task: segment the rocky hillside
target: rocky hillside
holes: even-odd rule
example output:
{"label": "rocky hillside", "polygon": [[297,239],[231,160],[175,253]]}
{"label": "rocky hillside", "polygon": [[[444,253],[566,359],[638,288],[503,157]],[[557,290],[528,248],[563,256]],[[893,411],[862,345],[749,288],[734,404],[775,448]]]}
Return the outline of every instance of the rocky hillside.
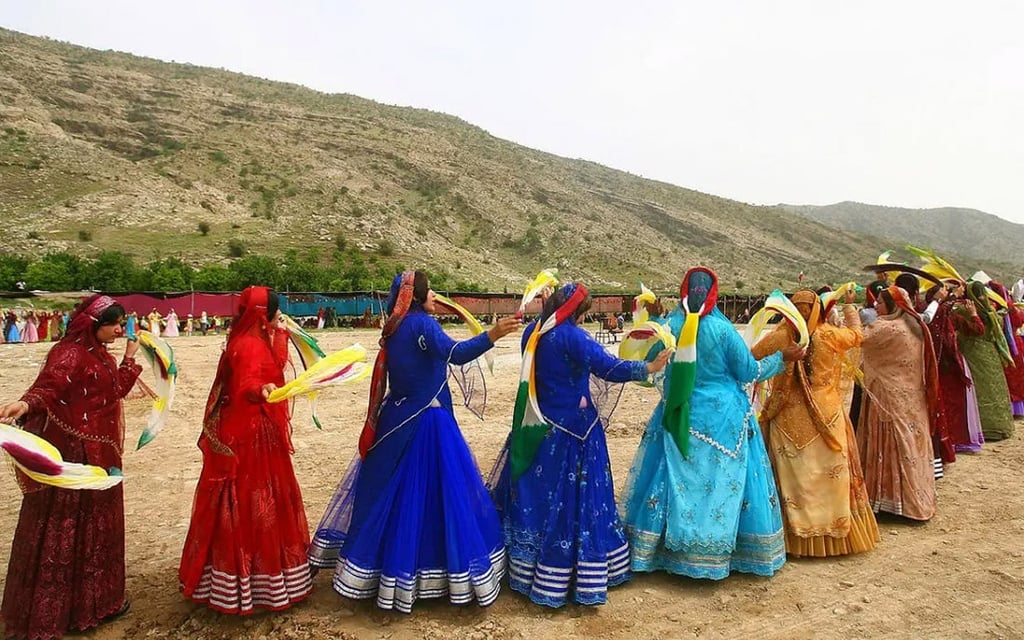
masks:
{"label": "rocky hillside", "polygon": [[915,245],[929,247],[941,253],[957,254],[967,259],[999,261],[1014,265],[1022,265],[1021,255],[1024,244],[1024,226],[975,209],[957,208],[912,209],[871,205],[854,202],[842,202],[825,206],[795,205],[781,205],[786,209],[827,225],[848,231],[882,236]]}
{"label": "rocky hillside", "polygon": [[60,249],[84,255],[115,248],[144,261],[177,256],[193,264],[227,261],[242,251],[278,256],[290,249],[319,248],[328,256],[336,247],[357,248],[380,265],[422,266],[489,287],[517,289],[541,267],[556,266],[602,290],[633,289],[639,279],[663,290],[672,290],[686,267],[702,262],[719,270],[724,290],[754,291],[792,285],[802,270],[812,283],[849,276],[888,244],[853,232],[835,230],[779,207],[757,207],[638,177],[589,162],[558,157],[501,140],[457,118],[424,110],[392,107],[349,95],[328,95],[297,86],[221,71],[84,48],[0,30],[0,216],[5,222],[0,251],[37,255]]}

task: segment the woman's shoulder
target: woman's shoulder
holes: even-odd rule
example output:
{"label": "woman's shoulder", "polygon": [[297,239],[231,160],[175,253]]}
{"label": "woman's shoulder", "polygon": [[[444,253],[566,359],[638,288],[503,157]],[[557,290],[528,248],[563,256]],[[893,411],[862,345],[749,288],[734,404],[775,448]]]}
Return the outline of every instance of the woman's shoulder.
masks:
{"label": "woman's shoulder", "polygon": [[231,338],[228,343],[227,352],[233,357],[250,357],[254,355],[258,355],[264,352],[270,353],[269,344],[264,340],[256,336],[248,334],[244,334]]}
{"label": "woman's shoulder", "polygon": [[398,332],[404,331],[409,332],[421,333],[428,328],[440,328],[439,322],[431,315],[425,312],[419,310],[415,310],[408,313],[399,326]]}

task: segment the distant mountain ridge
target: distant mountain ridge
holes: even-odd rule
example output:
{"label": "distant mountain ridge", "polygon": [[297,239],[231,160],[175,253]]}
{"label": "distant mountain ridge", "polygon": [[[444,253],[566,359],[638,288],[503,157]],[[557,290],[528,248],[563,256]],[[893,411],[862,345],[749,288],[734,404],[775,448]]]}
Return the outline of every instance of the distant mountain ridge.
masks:
{"label": "distant mountain ridge", "polygon": [[[636,176],[590,162],[559,157],[500,139],[456,117],[421,109],[388,106],[351,95],[329,94],[225,71],[81,47],[0,29],[0,219],[11,222],[0,236],[0,251],[37,256],[56,250],[88,255],[118,249],[141,262],[177,256],[191,264],[230,263],[243,250],[279,258],[291,250],[315,252],[331,262],[346,259],[336,248],[359,251],[380,274],[401,266],[421,266],[496,290],[520,288],[541,268],[560,267],[563,277],[581,278],[597,290],[636,290],[638,280],[659,291],[675,290],[686,268],[702,263],[718,271],[723,291],[751,292],[794,287],[801,271],[812,284],[864,277],[859,268],[893,243],[862,232],[840,231],[783,207],[755,206]],[[977,266],[998,274],[1001,268],[979,261]]]}
{"label": "distant mountain ridge", "polygon": [[975,209],[950,207],[923,209],[914,209],[883,206],[848,201],[824,206],[780,204],[785,209],[830,226],[850,232],[870,234],[895,240],[901,244],[890,248],[899,249],[905,244],[931,248],[941,254],[958,255],[969,259],[1001,262],[1017,266],[1024,264],[1024,226]]}

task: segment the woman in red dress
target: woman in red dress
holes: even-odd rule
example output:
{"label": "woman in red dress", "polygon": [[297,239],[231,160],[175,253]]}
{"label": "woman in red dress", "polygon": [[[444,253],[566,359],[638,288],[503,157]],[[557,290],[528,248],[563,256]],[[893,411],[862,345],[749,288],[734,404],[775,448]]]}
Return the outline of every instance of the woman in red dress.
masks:
{"label": "woman in red dress", "polygon": [[[121,483],[107,490],[72,490],[40,485],[19,474],[24,496],[11,550],[3,598],[4,638],[55,639],[70,631],[89,629],[128,610],[125,588],[125,541],[123,491]],[[131,390],[142,368],[133,361],[138,344],[130,341],[119,366],[106,347],[122,335],[123,308],[107,296],[93,296],[82,303],[72,316],[65,336],[51,349],[40,374],[21,400],[0,407],[0,420],[24,418],[24,429],[48,440],[60,451],[64,461],[121,469],[124,433],[121,399]]]}
{"label": "woman in red dress", "polygon": [[287,361],[287,331],[279,327],[278,294],[264,287],[250,287],[243,292],[209,397],[199,446],[203,455],[203,466],[196,490],[192,517],[179,569],[180,588],[187,598],[226,614],[251,614],[255,607],[273,610],[285,609],[308,596],[313,586],[306,554],[309,535],[301,494],[292,468],[289,412],[286,403],[267,404],[266,397],[284,382],[283,369]]}

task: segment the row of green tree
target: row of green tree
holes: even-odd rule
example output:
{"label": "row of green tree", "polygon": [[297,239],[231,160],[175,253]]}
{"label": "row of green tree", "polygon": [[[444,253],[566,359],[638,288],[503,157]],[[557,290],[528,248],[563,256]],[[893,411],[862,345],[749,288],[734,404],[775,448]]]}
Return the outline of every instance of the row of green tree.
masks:
{"label": "row of green tree", "polygon": [[[375,255],[365,256],[354,248],[325,255],[315,248],[304,252],[291,250],[278,257],[253,254],[239,258],[227,264],[207,264],[196,268],[176,257],[166,258],[139,265],[131,256],[115,251],[105,251],[92,258],[84,258],[64,252],[50,253],[36,259],[10,254],[0,254],[0,290],[13,291],[22,283],[26,290],[71,291],[88,289],[113,292],[136,291],[237,291],[251,285],[266,285],[281,291],[350,291],[387,289],[394,275],[404,269],[403,265],[383,262]],[[440,291],[483,291],[476,283],[459,280],[444,272],[430,272],[431,286]]]}

